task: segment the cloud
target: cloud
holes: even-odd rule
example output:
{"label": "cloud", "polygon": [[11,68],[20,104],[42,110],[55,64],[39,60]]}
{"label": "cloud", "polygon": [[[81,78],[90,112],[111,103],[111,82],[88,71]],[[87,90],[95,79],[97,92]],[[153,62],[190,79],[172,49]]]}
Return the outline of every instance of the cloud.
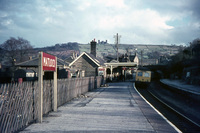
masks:
{"label": "cloud", "polygon": [[198,0],[195,0],[191,1],[190,5],[191,4],[189,9],[191,10],[194,17],[199,21],[200,21],[200,7],[199,9],[200,1]]}
{"label": "cloud", "polygon": [[124,0],[97,0],[97,4],[101,6],[109,7],[113,8],[122,9],[127,7],[127,5],[125,5]]}
{"label": "cloud", "polygon": [[77,9],[82,11],[85,10],[91,6],[91,2],[87,1],[81,1],[77,2],[80,4],[77,6]]}
{"label": "cloud", "polygon": [[37,47],[49,45],[53,45],[60,42],[76,41],[82,43],[87,43],[94,38],[104,40],[109,40],[110,43],[114,43],[113,35],[117,33],[122,34],[121,43],[154,43],[159,44],[163,43],[167,44],[176,43],[186,43],[189,41],[200,36],[200,8],[198,8],[200,1],[196,0],[189,1],[187,0],[180,0],[174,1],[170,0],[161,2],[157,0],[152,1],[148,0],[73,0],[58,0],[60,1],[52,0],[36,0],[32,1],[22,0],[18,1],[10,0],[0,0],[0,44],[11,36],[15,37],[20,36],[28,40]]}

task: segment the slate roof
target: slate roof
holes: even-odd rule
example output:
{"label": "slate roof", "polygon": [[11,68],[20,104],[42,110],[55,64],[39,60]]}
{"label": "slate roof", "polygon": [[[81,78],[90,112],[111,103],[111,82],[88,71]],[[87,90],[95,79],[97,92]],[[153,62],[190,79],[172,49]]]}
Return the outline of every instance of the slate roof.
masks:
{"label": "slate roof", "polygon": [[31,69],[21,69],[23,70],[27,73],[35,73],[35,71]]}
{"label": "slate roof", "polygon": [[14,66],[28,67],[38,67],[38,65],[39,59],[38,61],[39,58],[38,57],[36,58],[29,60],[19,63],[18,63]]}
{"label": "slate roof", "polygon": [[97,56],[96,58],[93,54],[91,54],[86,52],[92,59],[98,62],[100,66],[103,66],[105,62],[106,61],[101,58]]}
{"label": "slate roof", "polygon": [[80,58],[84,55],[85,55],[91,60],[98,66],[104,66],[105,61],[101,58],[100,57],[96,57],[92,54],[85,52],[84,52],[79,56],[78,56],[75,60],[68,65],[70,66],[74,63]]}
{"label": "slate roof", "polygon": [[[38,67],[39,58],[38,57],[27,61],[26,61],[16,64],[16,66],[23,67]],[[57,58],[57,66],[65,66],[63,65],[67,66],[70,64],[66,62],[59,58]]]}
{"label": "slate roof", "polygon": [[[119,62],[129,62],[129,61],[130,60],[132,63],[137,55],[131,55],[129,56],[129,60],[128,60],[128,55],[123,55],[119,56]],[[114,55],[114,57],[111,55],[109,55],[104,58],[106,58],[108,62],[112,62],[117,60],[117,59]]]}

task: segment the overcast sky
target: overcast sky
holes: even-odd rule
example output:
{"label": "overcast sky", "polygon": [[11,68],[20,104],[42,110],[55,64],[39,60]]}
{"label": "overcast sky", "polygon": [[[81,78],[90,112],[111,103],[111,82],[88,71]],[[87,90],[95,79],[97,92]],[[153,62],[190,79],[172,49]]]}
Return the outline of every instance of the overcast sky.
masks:
{"label": "overcast sky", "polygon": [[122,36],[120,42],[124,44],[178,44],[176,45],[187,44],[193,40],[200,37],[200,0],[168,0],[164,1],[158,0],[0,0],[0,44],[4,42],[11,37],[22,37],[30,42],[35,47],[51,46],[57,43],[73,42],[77,42],[85,44],[96,38],[96,40],[108,40],[108,42],[113,44],[114,40],[113,36],[117,33]]}

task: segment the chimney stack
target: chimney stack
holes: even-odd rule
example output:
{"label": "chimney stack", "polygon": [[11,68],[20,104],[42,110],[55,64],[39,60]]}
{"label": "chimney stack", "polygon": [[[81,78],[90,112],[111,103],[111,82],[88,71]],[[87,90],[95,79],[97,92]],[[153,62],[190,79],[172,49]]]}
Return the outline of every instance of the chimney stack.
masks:
{"label": "chimney stack", "polygon": [[96,43],[95,39],[93,40],[92,40],[90,44],[91,46],[91,50],[90,54],[94,55],[96,58]]}

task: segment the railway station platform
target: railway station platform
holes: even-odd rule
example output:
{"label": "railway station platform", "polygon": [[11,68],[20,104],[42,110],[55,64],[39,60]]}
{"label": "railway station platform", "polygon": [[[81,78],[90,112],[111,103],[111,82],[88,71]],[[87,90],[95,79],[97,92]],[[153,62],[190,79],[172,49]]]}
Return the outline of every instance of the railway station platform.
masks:
{"label": "railway station platform", "polygon": [[76,98],[58,108],[58,112],[51,112],[48,116],[44,117],[42,123],[35,123],[29,126],[21,132],[23,133],[30,132],[84,132],[92,132],[96,133],[103,132],[101,133],[110,132],[132,132],[142,133],[166,132],[180,132],[179,130],[164,118],[149,105],[137,92],[133,87],[133,83],[129,82],[119,83],[110,83],[108,87],[103,87],[87,93]]}
{"label": "railway station platform", "polygon": [[187,84],[184,82],[180,80],[175,80],[165,79],[161,79],[160,81],[165,84],[178,89],[192,93],[200,95],[200,86],[191,85]]}

